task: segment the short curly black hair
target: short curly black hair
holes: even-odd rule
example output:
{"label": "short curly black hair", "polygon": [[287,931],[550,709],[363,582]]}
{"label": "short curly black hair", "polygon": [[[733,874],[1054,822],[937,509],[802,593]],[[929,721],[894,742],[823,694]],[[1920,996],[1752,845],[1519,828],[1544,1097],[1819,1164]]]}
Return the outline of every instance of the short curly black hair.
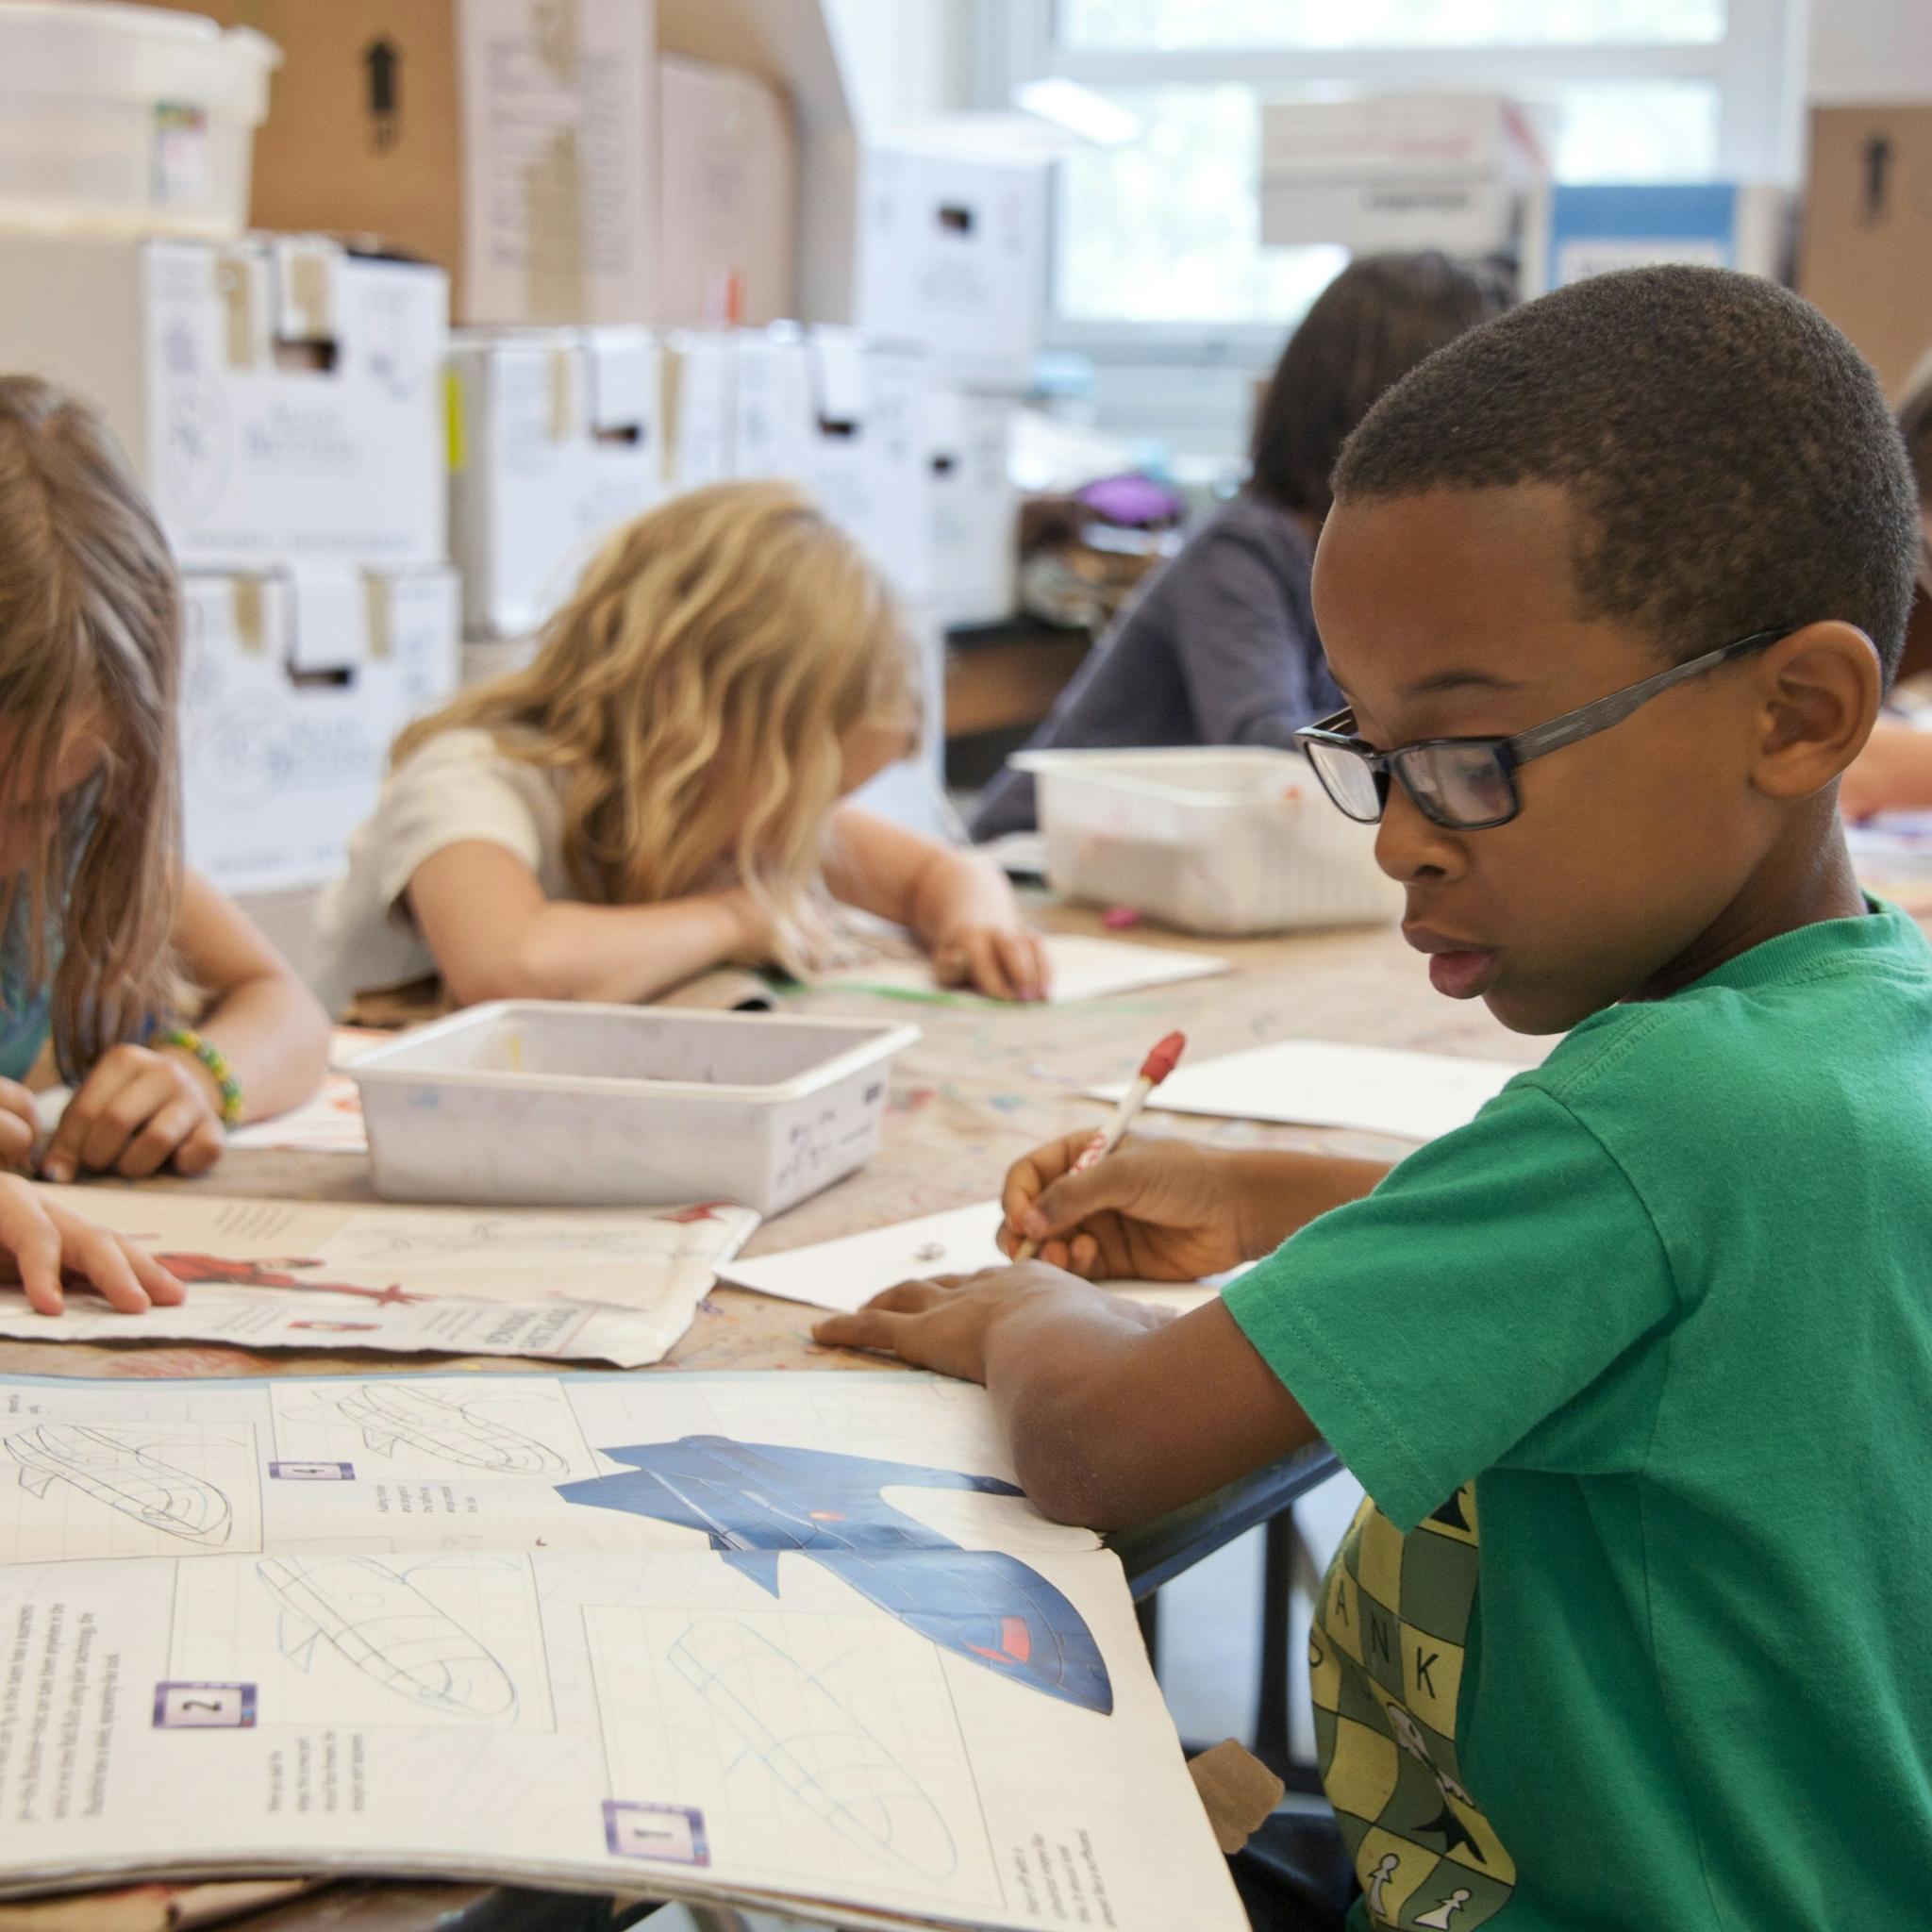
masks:
{"label": "short curly black hair", "polygon": [[1874,374],[1844,336],[1808,303],[1761,278],[1725,270],[1667,265],[1595,275],[1526,304],[1441,348],[1382,397],[1343,447],[1334,479],[1338,502],[1546,481],[1568,489],[1582,513],[1573,567],[1584,612],[1628,619],[1655,634],[1668,658],[1678,661],[1765,627],[1835,619],[1857,625],[1876,646],[1890,679],[1902,651],[1919,553],[1918,506],[1905,448]]}

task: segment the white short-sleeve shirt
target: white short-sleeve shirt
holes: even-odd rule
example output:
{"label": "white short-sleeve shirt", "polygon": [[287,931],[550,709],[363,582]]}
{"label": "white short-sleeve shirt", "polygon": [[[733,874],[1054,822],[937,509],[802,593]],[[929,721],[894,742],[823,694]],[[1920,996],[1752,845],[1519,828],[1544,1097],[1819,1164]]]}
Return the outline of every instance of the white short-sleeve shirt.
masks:
{"label": "white short-sleeve shirt", "polygon": [[434,974],[439,969],[403,898],[416,870],[435,853],[454,844],[480,840],[504,846],[529,866],[550,899],[579,897],[571,883],[564,859],[562,805],[555,771],[506,754],[491,732],[462,727],[436,734],[389,774],[375,813],[351,839],[347,874],[325,890],[319,906],[311,974],[329,1012],[339,1015],[358,993],[400,987]]}

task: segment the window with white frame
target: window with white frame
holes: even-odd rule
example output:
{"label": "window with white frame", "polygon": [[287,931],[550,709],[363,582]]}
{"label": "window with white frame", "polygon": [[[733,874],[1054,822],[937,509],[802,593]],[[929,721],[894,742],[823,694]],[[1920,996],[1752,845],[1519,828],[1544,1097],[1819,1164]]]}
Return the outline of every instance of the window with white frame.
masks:
{"label": "window with white frame", "polygon": [[1058,76],[1080,83],[1132,112],[1141,132],[1130,142],[1087,150],[1058,164],[1051,297],[1053,339],[1065,345],[1145,351],[1149,344],[1277,340],[1345,259],[1341,248],[1260,245],[1257,171],[1263,102],[1435,90],[1508,92],[1540,121],[1558,180],[1627,182],[1712,179],[1790,181],[1798,160],[1796,61],[1802,50],[1804,0],[988,0],[991,87],[1004,94],[1025,80]]}

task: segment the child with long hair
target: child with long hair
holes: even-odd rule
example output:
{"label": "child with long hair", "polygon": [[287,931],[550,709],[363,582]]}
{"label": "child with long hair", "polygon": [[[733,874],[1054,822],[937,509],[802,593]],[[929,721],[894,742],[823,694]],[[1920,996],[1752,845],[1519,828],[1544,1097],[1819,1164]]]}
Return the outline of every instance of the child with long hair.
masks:
{"label": "child with long hair", "polygon": [[790,484],[748,481],[691,491],[647,513],[616,533],[550,625],[530,667],[471,691],[401,736],[379,808],[353,841],[349,872],[321,910],[317,979],[330,1007],[433,979],[458,1005],[501,998],[646,1001],[720,964],[777,965],[804,974],[825,959],[831,900],[909,927],[944,980],[1013,1000],[1045,991],[1045,961],[1000,874],[842,801],[915,743],[920,712],[915,663],[891,594],[853,544]]}
{"label": "child with long hair", "polygon": [[[34,1090],[64,1080],[75,1090],[41,1165],[47,1179],[69,1181],[83,1168],[142,1178],[163,1168],[199,1174],[220,1158],[226,1126],[299,1103],[319,1084],[327,1052],[326,1020],[314,999],[240,910],[183,865],[179,846],[176,709],[181,615],[178,580],[162,534],[112,441],[92,412],[36,377],[0,376],[0,1168],[23,1166],[39,1138]],[[0,1191],[0,1244],[38,1307],[58,1307],[58,1273],[46,1274],[47,1241],[75,1224],[13,1185]],[[117,1307],[147,1305],[137,1273],[102,1261]],[[83,1244],[100,1257],[130,1252],[105,1236]]]}

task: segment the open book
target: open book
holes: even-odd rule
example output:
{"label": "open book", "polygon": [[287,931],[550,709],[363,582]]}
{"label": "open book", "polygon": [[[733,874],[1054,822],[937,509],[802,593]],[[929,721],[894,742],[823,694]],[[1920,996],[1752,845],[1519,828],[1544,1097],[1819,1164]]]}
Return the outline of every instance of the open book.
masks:
{"label": "open book", "polygon": [[0,1890],[53,1890],[128,1878],[332,1871],[474,1877],[761,1904],[857,1924],[1115,1927],[1121,1932],[1232,1932],[1245,1924],[1153,1679],[1118,1561],[1088,1532],[1047,1523],[1015,1489],[980,1390],[913,1374],[822,1374],[700,1376],[487,1374],[145,1382],[0,1376]]}

